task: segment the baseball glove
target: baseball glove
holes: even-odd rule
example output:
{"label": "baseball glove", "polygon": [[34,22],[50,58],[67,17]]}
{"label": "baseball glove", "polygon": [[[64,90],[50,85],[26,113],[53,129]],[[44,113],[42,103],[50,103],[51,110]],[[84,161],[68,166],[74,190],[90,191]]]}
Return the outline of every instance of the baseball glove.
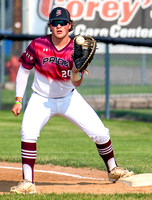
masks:
{"label": "baseball glove", "polygon": [[89,64],[92,60],[94,56],[96,49],[96,42],[92,37],[88,36],[83,36],[84,40],[84,43],[80,45],[78,44],[77,43],[77,39],[79,36],[80,35],[76,36],[73,40],[73,52],[72,56],[73,60],[74,63],[76,68],[78,71],[79,72],[88,71],[86,70]]}

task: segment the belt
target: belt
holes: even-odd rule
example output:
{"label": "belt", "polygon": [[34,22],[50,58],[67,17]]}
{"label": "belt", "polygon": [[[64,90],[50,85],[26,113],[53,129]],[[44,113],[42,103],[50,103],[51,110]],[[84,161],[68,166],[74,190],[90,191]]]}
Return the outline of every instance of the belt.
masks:
{"label": "belt", "polygon": [[[64,96],[62,97],[52,98],[55,99],[60,99],[66,97]],[[76,89],[72,89],[70,93],[74,91]]]}

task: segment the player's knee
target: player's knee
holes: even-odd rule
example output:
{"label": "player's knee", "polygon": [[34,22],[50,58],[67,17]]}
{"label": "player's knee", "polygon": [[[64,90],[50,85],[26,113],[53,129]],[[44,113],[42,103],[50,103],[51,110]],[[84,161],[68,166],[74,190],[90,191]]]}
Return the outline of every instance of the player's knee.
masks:
{"label": "player's knee", "polygon": [[106,132],[106,134],[96,135],[92,136],[91,138],[94,143],[99,144],[103,144],[109,141],[110,137],[110,136],[109,132]]}
{"label": "player's knee", "polygon": [[22,127],[21,132],[21,139],[22,141],[29,140],[38,140],[36,139],[40,136],[39,135],[35,133],[32,131],[32,132],[28,130],[24,130]]}
{"label": "player's knee", "polygon": [[37,137],[28,135],[26,134],[27,135],[22,134],[24,135],[21,134],[21,140],[24,141],[29,141],[27,140],[31,141],[32,140],[37,141]]}
{"label": "player's knee", "polygon": [[92,138],[91,138],[94,143],[99,144],[103,144],[109,141],[110,137],[108,136],[96,136]]}

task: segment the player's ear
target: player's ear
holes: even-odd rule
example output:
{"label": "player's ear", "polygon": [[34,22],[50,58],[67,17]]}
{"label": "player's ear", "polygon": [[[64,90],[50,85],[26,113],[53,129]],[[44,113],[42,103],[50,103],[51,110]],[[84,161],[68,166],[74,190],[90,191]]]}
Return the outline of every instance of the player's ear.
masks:
{"label": "player's ear", "polygon": [[48,24],[47,24],[50,31],[52,32],[51,27],[51,25],[49,21]]}
{"label": "player's ear", "polygon": [[69,31],[71,28],[71,21],[69,24]]}

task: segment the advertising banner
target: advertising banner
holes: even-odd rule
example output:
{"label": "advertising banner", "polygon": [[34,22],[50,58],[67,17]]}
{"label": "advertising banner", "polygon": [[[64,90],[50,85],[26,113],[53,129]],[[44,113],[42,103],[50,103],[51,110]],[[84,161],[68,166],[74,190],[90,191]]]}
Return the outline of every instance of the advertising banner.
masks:
{"label": "advertising banner", "polygon": [[80,34],[83,35],[89,35],[95,37],[99,37],[126,38],[152,38],[152,29],[151,25],[152,17],[152,0],[34,0],[32,1],[28,0],[27,10],[28,10],[27,19],[28,17],[27,32],[30,34],[44,34],[49,33],[47,26],[48,19],[50,11],[55,7],[60,6],[64,7],[68,9],[74,22],[74,29],[73,34],[76,35]]}

